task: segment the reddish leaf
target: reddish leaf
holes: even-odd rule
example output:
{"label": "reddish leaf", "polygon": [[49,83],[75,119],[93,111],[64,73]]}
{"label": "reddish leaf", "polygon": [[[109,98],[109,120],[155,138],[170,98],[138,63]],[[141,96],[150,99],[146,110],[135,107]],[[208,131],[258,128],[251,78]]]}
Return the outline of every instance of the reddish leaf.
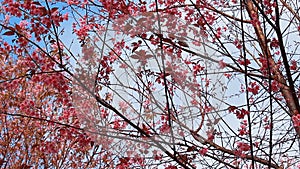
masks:
{"label": "reddish leaf", "polygon": [[132,55],[130,56],[134,59],[139,59],[139,56],[137,55]]}
{"label": "reddish leaf", "polygon": [[48,13],[46,8],[44,7],[42,7],[38,8],[42,11],[42,15],[40,16],[44,16],[48,14],[46,13]]}
{"label": "reddish leaf", "polygon": [[171,39],[167,38],[163,38],[163,41],[169,43],[173,43]]}
{"label": "reddish leaf", "polygon": [[2,35],[11,36],[15,34],[15,32],[13,31],[8,31],[6,32]]}
{"label": "reddish leaf", "polygon": [[56,42],[53,38],[52,40],[50,40],[51,45],[52,44]]}
{"label": "reddish leaf", "polygon": [[134,48],[133,46],[132,53],[136,51],[137,50],[139,46],[135,46]]}
{"label": "reddish leaf", "polygon": [[146,1],[139,0],[140,4],[145,5],[147,4]]}
{"label": "reddish leaf", "polygon": [[168,37],[173,40],[177,37],[172,33],[169,33],[168,36]]}
{"label": "reddish leaf", "polygon": [[130,44],[133,46],[137,46],[138,45],[137,42],[134,42]]}
{"label": "reddish leaf", "polygon": [[185,47],[189,47],[187,43],[182,41],[178,41],[178,44],[181,46]]}
{"label": "reddish leaf", "polygon": [[163,35],[161,34],[156,34],[158,37],[162,39],[163,37]]}
{"label": "reddish leaf", "polygon": [[0,168],[6,161],[2,159],[1,159],[0,160]]}
{"label": "reddish leaf", "polygon": [[144,24],[142,23],[148,20],[145,18],[141,18],[137,20],[137,24],[139,25]]}
{"label": "reddish leaf", "polygon": [[217,118],[215,119],[213,124],[215,125],[218,124],[221,119],[222,118]]}
{"label": "reddish leaf", "polygon": [[197,151],[197,148],[194,146],[190,146],[192,147],[188,147],[187,152],[196,151]]}
{"label": "reddish leaf", "polygon": [[33,166],[25,165],[27,164],[23,164],[19,167],[22,169],[29,169]]}
{"label": "reddish leaf", "polygon": [[229,106],[228,108],[229,112],[233,112],[238,108],[235,106]]}
{"label": "reddish leaf", "polygon": [[148,55],[145,55],[145,59],[148,59],[153,57],[154,56],[150,54],[146,54]]}
{"label": "reddish leaf", "polygon": [[40,2],[36,1],[35,1],[31,3],[37,5],[41,6]]}
{"label": "reddish leaf", "polygon": [[59,9],[58,7],[55,7],[51,9],[51,13],[53,13]]}
{"label": "reddish leaf", "polygon": [[207,119],[208,121],[206,125],[208,126],[212,126],[213,123],[212,123],[211,119],[207,118],[209,119]]}
{"label": "reddish leaf", "polygon": [[150,34],[149,40],[152,40],[154,37],[153,33],[151,36]]}
{"label": "reddish leaf", "polygon": [[21,32],[22,28],[21,29],[20,25],[17,24],[15,27],[18,32]]}

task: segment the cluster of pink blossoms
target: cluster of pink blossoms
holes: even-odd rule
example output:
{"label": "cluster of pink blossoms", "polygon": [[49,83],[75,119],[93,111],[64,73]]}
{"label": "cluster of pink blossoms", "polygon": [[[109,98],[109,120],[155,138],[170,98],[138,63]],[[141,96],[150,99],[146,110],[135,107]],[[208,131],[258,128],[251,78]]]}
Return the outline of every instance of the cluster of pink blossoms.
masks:
{"label": "cluster of pink blossoms", "polygon": [[300,114],[296,114],[298,115],[294,115],[292,118],[292,122],[293,121],[295,127],[300,127]]}

